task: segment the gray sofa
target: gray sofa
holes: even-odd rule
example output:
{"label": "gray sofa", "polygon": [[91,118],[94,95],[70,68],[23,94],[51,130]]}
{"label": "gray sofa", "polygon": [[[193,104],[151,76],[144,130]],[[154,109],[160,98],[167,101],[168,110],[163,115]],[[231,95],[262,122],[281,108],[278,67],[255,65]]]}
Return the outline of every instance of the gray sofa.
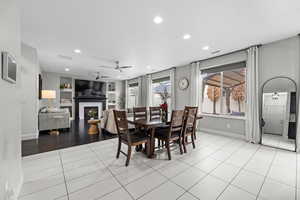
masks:
{"label": "gray sofa", "polygon": [[62,109],[55,112],[40,112],[39,115],[39,131],[52,130],[61,129],[70,128],[70,114],[68,110],[66,109]]}

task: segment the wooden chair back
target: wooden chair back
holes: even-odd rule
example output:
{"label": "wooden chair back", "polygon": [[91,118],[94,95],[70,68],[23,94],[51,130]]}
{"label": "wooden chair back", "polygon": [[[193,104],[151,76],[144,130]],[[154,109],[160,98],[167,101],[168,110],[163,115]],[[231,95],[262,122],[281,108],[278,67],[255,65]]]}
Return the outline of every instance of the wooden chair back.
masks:
{"label": "wooden chair back", "polygon": [[198,107],[192,107],[186,106],[184,112],[185,113],[184,120],[184,133],[189,132],[194,132],[196,128],[196,124],[197,118]]}
{"label": "wooden chair back", "polygon": [[178,132],[178,131],[182,132],[183,126],[184,114],[184,110],[173,110],[172,112],[171,119],[169,135],[170,138],[172,136],[170,135],[174,132]]}
{"label": "wooden chair back", "polygon": [[160,119],[161,118],[161,114],[162,112],[161,107],[151,107],[149,108],[150,112],[150,120]]}
{"label": "wooden chair back", "polygon": [[123,111],[113,110],[114,114],[115,122],[117,130],[117,132],[120,139],[124,134],[127,135],[128,141],[129,142],[130,142],[130,138],[128,133],[129,133],[128,125],[127,114],[126,116],[126,111]]}
{"label": "wooden chair back", "polygon": [[147,119],[147,108],[145,107],[134,107],[133,110],[133,114],[134,120],[145,119]]}

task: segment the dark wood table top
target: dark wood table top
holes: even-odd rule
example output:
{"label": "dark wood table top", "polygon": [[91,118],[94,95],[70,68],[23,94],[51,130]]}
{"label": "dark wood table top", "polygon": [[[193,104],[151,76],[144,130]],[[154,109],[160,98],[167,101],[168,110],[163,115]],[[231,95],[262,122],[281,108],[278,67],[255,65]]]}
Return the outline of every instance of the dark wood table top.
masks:
{"label": "dark wood table top", "polygon": [[[127,118],[128,122],[128,123],[132,124],[139,125],[146,127],[155,127],[159,126],[166,125],[166,122],[164,122],[160,119],[158,119],[150,120],[149,116],[147,119],[142,119],[136,120],[135,121],[133,117],[129,117]],[[202,119],[203,117],[199,115],[198,117],[197,115],[197,120]],[[170,122],[169,120],[168,122]]]}
{"label": "dark wood table top", "polygon": [[150,120],[149,116],[147,119],[142,119],[134,120],[134,118],[133,117],[129,117],[127,118],[128,122],[129,123],[137,125],[140,125],[146,127],[153,127],[160,126],[166,124],[166,123],[159,119]]}

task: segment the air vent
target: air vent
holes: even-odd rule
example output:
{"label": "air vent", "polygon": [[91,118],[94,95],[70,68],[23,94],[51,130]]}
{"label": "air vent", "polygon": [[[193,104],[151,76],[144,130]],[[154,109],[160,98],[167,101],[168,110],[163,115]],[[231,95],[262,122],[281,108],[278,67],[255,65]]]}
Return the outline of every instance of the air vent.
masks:
{"label": "air vent", "polygon": [[63,55],[58,55],[59,58],[67,60],[72,60],[72,57]]}
{"label": "air vent", "polygon": [[102,77],[101,75],[101,78],[106,79],[107,78],[111,78],[108,76],[103,75]]}

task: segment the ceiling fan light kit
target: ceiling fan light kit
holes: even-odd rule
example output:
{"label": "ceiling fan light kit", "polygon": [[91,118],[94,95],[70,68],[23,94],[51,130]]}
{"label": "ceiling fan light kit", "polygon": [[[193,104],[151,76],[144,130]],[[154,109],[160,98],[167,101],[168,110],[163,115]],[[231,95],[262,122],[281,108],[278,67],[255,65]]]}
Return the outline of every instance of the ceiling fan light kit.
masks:
{"label": "ceiling fan light kit", "polygon": [[101,68],[111,69],[118,70],[116,71],[122,72],[122,69],[128,69],[134,67],[132,66],[121,66],[119,65],[119,61],[115,61],[115,67],[113,68],[110,66],[97,66]]}

